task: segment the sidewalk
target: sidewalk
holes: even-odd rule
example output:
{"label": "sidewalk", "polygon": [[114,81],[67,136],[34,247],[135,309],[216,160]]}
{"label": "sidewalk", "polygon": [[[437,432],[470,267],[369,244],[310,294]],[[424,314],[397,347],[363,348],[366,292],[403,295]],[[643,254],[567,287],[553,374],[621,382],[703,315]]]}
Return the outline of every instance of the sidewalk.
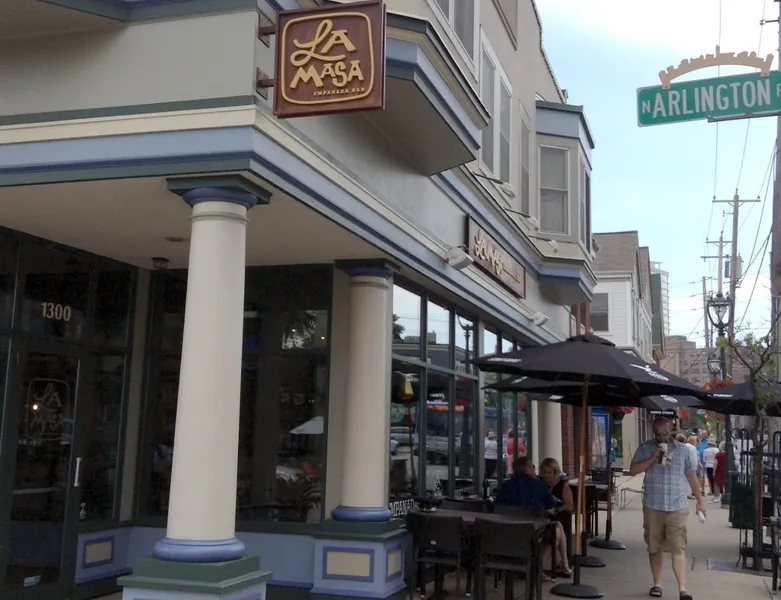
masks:
{"label": "sidewalk", "polygon": [[[736,563],[738,554],[739,532],[728,525],[728,512],[717,505],[708,505],[708,516],[705,524],[700,524],[694,515],[694,502],[692,502],[688,533],[688,558],[691,569],[688,574],[688,589],[696,599],[724,598],[759,599],[771,598],[769,579],[749,574],[708,570],[708,559],[714,559]],[[609,551],[589,548],[589,553],[602,558],[607,563],[604,569],[583,569],[582,582],[596,587],[602,591],[606,600],[616,600],[628,598],[647,598],[652,583],[645,546],[643,540],[641,495],[627,492],[626,497],[628,502],[625,508],[614,513],[613,538],[625,544],[628,549],[623,551]],[[666,598],[678,598],[677,586],[666,556],[664,569],[663,588]],[[618,486],[634,489],[642,489],[642,477],[622,477]],[[600,512],[600,529],[603,530],[605,512]],[[547,592],[544,597],[555,598]]]}

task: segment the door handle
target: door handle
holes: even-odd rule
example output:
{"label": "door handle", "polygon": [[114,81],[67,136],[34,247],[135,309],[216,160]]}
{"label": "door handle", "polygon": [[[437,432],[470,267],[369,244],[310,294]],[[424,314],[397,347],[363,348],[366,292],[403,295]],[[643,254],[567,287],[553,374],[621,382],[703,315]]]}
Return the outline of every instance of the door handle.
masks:
{"label": "door handle", "polygon": [[76,460],[74,478],[73,486],[77,489],[80,485],[80,476],[82,457],[77,457]]}

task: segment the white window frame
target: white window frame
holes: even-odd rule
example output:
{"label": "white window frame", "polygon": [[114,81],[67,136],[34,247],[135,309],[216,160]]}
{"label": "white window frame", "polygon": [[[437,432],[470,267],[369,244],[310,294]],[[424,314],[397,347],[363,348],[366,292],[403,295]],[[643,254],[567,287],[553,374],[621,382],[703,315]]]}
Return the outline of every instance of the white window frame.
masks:
{"label": "white window frame", "polygon": [[509,131],[509,139],[508,150],[510,154],[508,158],[509,165],[506,182],[510,189],[505,191],[497,184],[498,188],[506,195],[512,196],[516,193],[513,184],[513,159],[514,155],[513,146],[514,122],[513,92],[511,83],[497,56],[484,33],[481,34],[480,53],[478,62],[480,66],[479,81],[479,88],[482,95],[483,72],[482,74],[483,52],[485,52],[494,67],[493,96],[494,107],[488,107],[491,114],[491,119],[488,127],[493,127],[493,153],[494,165],[489,165],[484,162],[482,148],[479,154],[479,165],[484,174],[496,178],[500,178],[501,158],[500,154],[501,144],[501,95],[503,86],[509,93],[509,109],[510,113],[508,121]]}
{"label": "white window frame", "polygon": [[[532,160],[534,144],[533,143],[533,134],[528,115],[522,104],[519,103],[520,124],[518,134],[518,163],[519,167],[518,174],[518,207],[522,212],[526,208],[526,212],[537,221],[537,211],[533,199],[531,174],[533,161]],[[524,195],[523,176],[524,170],[526,170],[529,182],[527,202],[529,206],[523,207]],[[527,165],[523,165],[523,156],[524,154],[523,141],[524,127],[528,134],[528,146],[526,150],[528,161]],[[539,225],[538,221],[535,226]]]}
{"label": "white window frame", "polygon": [[479,7],[482,0],[474,0],[473,43],[472,41],[473,54],[470,54],[456,33],[452,25],[455,5],[459,0],[449,0],[449,14],[445,14],[442,8],[436,0],[425,0],[432,12],[459,54],[473,73],[477,73],[478,69],[477,65],[481,56],[480,51],[480,43],[481,37],[480,32]]}
{"label": "white window frame", "polygon": [[[571,236],[572,194],[571,153],[571,148],[564,146],[560,146],[549,144],[538,144],[537,149],[537,174],[538,218],[540,222],[540,231],[550,235],[567,237]],[[549,231],[542,229],[542,202],[541,198],[542,184],[542,179],[541,175],[542,167],[542,161],[541,156],[543,148],[556,150],[565,151],[567,159],[566,164],[567,193],[566,210],[566,232]]]}
{"label": "white window frame", "polygon": [[[598,294],[606,296],[607,308],[607,329],[597,329],[593,327],[593,319],[591,325],[595,332],[599,332],[610,333],[611,318],[610,301],[610,294],[607,292],[595,292],[595,296]],[[593,318],[593,310],[591,314]]]}
{"label": "white window frame", "polygon": [[[581,156],[579,160],[578,181],[578,239],[580,244],[586,249],[588,249],[589,224],[587,198],[587,188],[586,183],[587,177],[590,181],[590,170],[585,160]],[[581,233],[581,227],[583,227],[583,231]]]}

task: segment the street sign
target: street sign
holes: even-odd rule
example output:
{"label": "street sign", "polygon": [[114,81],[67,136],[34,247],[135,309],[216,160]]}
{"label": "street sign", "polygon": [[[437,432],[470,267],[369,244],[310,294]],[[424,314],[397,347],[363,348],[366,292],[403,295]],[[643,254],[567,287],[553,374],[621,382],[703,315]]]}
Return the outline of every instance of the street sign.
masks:
{"label": "street sign", "polygon": [[710,117],[722,117],[752,115],[759,116],[764,113],[773,113],[781,110],[781,71],[771,71],[767,76],[757,73],[675,83],[665,89],[661,86],[644,87],[637,90],[638,126],[658,125],[706,119]]}

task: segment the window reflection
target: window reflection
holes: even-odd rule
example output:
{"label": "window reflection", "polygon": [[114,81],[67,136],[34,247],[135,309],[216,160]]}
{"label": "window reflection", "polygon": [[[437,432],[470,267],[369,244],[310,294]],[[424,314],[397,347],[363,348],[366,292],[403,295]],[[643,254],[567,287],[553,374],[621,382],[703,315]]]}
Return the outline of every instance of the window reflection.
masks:
{"label": "window reflection", "polygon": [[474,445],[476,418],[477,396],[476,383],[474,379],[463,377],[456,377],[455,413],[453,437],[455,445],[455,463],[456,471],[454,479],[454,492],[456,496],[468,493],[476,492],[474,473],[475,458]]}
{"label": "window reflection", "polygon": [[502,337],[501,346],[501,352],[503,353],[512,351],[514,347],[513,342],[512,340],[504,337]]}
{"label": "window reflection", "polygon": [[471,374],[475,373],[475,367],[467,361],[474,359],[474,337],[476,333],[474,321],[461,315],[456,315],[455,330],[455,370],[459,372],[467,373]]}
{"label": "window reflection", "polygon": [[427,307],[427,357],[430,365],[443,368],[452,368],[451,364],[450,347],[450,328],[451,312],[435,303],[428,300]]}
{"label": "window reflection", "polygon": [[5,329],[10,328],[13,314],[15,283],[17,266],[18,248],[18,243],[14,240],[8,237],[0,235],[0,328]]}
{"label": "window reflection", "polygon": [[246,519],[268,519],[303,522],[319,521],[324,477],[324,445],[327,368],[326,356],[322,355],[261,355],[256,359],[246,358],[243,371],[242,384],[237,507],[239,517]]}
{"label": "window reflection", "polygon": [[132,271],[126,265],[105,263],[98,266],[97,287],[95,302],[94,338],[97,344],[123,347],[127,345],[128,339],[132,284]]}
{"label": "window reflection", "polygon": [[[331,268],[293,267],[289,268],[248,269],[244,318],[244,344],[240,400],[241,406],[237,493],[237,513],[240,519],[272,519],[290,521],[319,521],[322,513],[321,503],[325,463],[324,431],[327,406],[329,305],[331,290]],[[163,329],[157,354],[151,362],[153,388],[157,392],[153,399],[148,430],[150,460],[145,467],[151,471],[146,507],[147,514],[165,515],[168,507],[185,298],[186,294],[185,272],[169,272],[161,275],[155,289],[157,294],[155,319]]]}
{"label": "window reflection", "polygon": [[420,368],[405,364],[398,361],[393,361],[392,372],[390,419],[390,458],[389,483],[390,507],[394,515],[403,515],[409,509],[407,500],[412,496],[417,495],[420,469],[419,436],[419,413],[421,401],[420,392]]}
{"label": "window reflection", "polygon": [[489,329],[485,328],[483,332],[483,342],[481,351],[483,355],[492,354],[500,351],[499,348],[498,335]]}
{"label": "window reflection", "polygon": [[86,434],[80,512],[80,521],[90,520],[111,519],[113,515],[118,469],[120,431],[122,422],[122,404],[125,379],[125,355],[106,355],[96,358],[95,392],[91,402],[87,403],[87,412],[82,426]]}
{"label": "window reflection", "polygon": [[421,297],[395,284],[393,290],[393,354],[413,357],[419,359],[421,354]]}
{"label": "window reflection", "polygon": [[426,463],[426,492],[437,497],[448,495],[449,463],[450,442],[451,376],[429,370],[426,407],[426,437],[425,441]]}
{"label": "window reflection", "polygon": [[85,335],[90,284],[90,266],[78,255],[57,248],[29,243],[24,245],[23,254],[25,262],[25,271],[23,285],[23,296],[20,314],[20,328],[27,332],[54,337],[76,339]]}

